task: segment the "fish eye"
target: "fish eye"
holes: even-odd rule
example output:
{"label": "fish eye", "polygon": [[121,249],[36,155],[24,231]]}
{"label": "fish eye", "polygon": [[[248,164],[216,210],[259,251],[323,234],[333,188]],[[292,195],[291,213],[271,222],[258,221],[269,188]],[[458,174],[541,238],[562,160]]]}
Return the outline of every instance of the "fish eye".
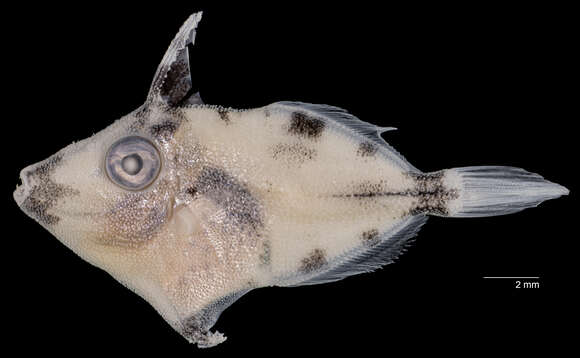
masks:
{"label": "fish eye", "polygon": [[159,153],[157,149],[153,143],[147,139],[139,136],[128,136],[118,140],[111,145],[106,155],[105,162],[105,166],[108,177],[116,184],[125,189],[130,190],[142,190],[151,184],[158,176],[161,166],[161,161]]}

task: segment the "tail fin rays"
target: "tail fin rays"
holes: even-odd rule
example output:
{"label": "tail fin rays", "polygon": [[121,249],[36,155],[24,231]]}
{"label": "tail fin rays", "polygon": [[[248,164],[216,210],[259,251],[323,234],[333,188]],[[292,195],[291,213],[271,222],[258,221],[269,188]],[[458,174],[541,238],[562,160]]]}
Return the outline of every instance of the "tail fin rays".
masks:
{"label": "tail fin rays", "polygon": [[546,180],[541,176],[516,167],[496,166],[473,166],[451,169],[446,171],[446,175],[457,188],[459,195],[450,205],[449,216],[456,217],[481,217],[502,215],[514,213],[538,205],[544,201],[557,198],[563,195],[567,195],[569,191],[564,187]]}

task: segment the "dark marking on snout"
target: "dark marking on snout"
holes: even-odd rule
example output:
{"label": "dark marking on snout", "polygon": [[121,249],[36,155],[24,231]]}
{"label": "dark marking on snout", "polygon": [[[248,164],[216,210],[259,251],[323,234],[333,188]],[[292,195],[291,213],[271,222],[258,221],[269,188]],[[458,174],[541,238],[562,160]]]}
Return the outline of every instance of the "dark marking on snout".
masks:
{"label": "dark marking on snout", "polygon": [[312,251],[308,256],[302,259],[299,269],[300,272],[306,274],[320,269],[327,264],[326,256],[325,252],[321,249],[317,248]]}
{"label": "dark marking on snout", "polygon": [[289,133],[295,135],[301,136],[307,138],[314,139],[319,138],[324,130],[325,126],[325,122],[321,119],[314,117],[308,115],[302,112],[292,112],[290,121],[290,125],[288,129]]}
{"label": "dark marking on snout", "polygon": [[316,155],[317,151],[300,143],[291,144],[279,143],[272,148],[272,156],[274,160],[283,159],[291,163],[301,164],[308,160],[312,160]]}
{"label": "dark marking on snout", "polygon": [[372,229],[362,233],[361,238],[363,242],[364,245],[368,247],[372,247],[378,244],[379,242],[379,233],[377,229]]}
{"label": "dark marking on snout", "polygon": [[57,203],[58,199],[68,194],[74,194],[74,191],[69,191],[63,186],[50,181],[48,181],[33,187],[30,191],[28,197],[26,197],[22,203],[23,208],[32,215],[39,221],[47,225],[53,225],[59,223],[60,217],[46,212]]}
{"label": "dark marking on snout", "polygon": [[374,156],[378,149],[378,145],[369,141],[365,141],[360,143],[356,154],[362,157],[369,157]]}
{"label": "dark marking on snout", "polygon": [[154,138],[162,140],[168,140],[172,138],[174,134],[178,129],[179,125],[176,121],[172,120],[166,120],[161,123],[153,125],[149,128],[150,133]]}
{"label": "dark marking on snout", "polygon": [[29,190],[28,195],[22,202],[23,209],[40,222],[46,225],[52,225],[57,224],[61,218],[53,214],[49,214],[48,210],[54,206],[60,199],[67,196],[78,195],[78,191],[62,184],[55,183],[50,177],[50,175],[62,160],[62,155],[54,155],[32,170],[25,173],[28,180],[33,185]]}
{"label": "dark marking on snout", "polygon": [[267,118],[269,118],[271,114],[269,109],[264,109],[264,116]]}
{"label": "dark marking on snout", "polygon": [[229,115],[229,111],[228,109],[222,108],[221,107],[217,109],[218,114],[221,120],[222,120],[227,124],[229,124],[231,121]]}
{"label": "dark marking on snout", "polygon": [[263,216],[261,206],[259,202],[245,185],[222,169],[211,167],[203,168],[194,185],[197,194],[205,196],[223,209],[226,214],[226,219],[230,220],[235,225],[245,230],[256,231],[263,226]]}
{"label": "dark marking on snout", "polygon": [[62,155],[54,155],[43,162],[33,169],[24,174],[29,178],[35,175],[39,179],[43,180],[47,178],[54,169],[56,167],[57,167],[62,160]]}

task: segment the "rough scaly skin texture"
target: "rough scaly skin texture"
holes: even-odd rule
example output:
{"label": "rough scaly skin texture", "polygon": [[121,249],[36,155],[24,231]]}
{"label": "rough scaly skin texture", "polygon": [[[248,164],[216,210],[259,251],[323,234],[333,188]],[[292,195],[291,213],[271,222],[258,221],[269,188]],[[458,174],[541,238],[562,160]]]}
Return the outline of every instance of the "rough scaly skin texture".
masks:
{"label": "rough scaly skin texture", "polygon": [[[145,104],[93,136],[68,146],[46,160],[22,169],[21,184],[13,195],[20,208],[81,257],[107,272],[148,301],[185,338],[201,347],[209,347],[221,343],[226,337],[210,330],[222,311],[249,290],[266,286],[322,283],[369,271],[392,261],[424,222],[426,214],[449,216],[461,211],[463,195],[460,174],[450,170],[425,174],[414,168],[379,137],[380,128],[361,121],[336,107],[298,103],[282,102],[255,109],[242,111],[203,104],[198,93],[192,93],[187,46],[194,42],[196,25],[202,17],[199,12],[188,19],[175,38],[160,65]],[[161,163],[159,174],[146,187],[130,190],[111,179],[104,168],[110,146],[130,136],[153,145]],[[547,186],[538,177],[521,170],[511,170],[520,178]],[[485,167],[469,177],[474,183],[481,174],[493,182],[495,171]],[[476,202],[467,215],[484,215],[491,205],[478,207]],[[540,201],[555,195],[549,189],[535,199]]]}
{"label": "rough scaly skin texture", "polygon": [[[47,161],[24,169],[23,176],[37,178],[39,182],[25,192],[25,185],[17,191],[24,210],[85,259],[107,271],[148,300],[177,330],[196,342],[211,344],[208,330],[221,309],[219,302],[254,288],[275,285],[297,284],[307,276],[323,269],[338,256],[359,246],[372,244],[371,236],[386,231],[418,207],[418,195],[404,194],[417,187],[416,180],[377,153],[361,155],[360,148],[365,139],[347,134],[335,123],[289,106],[276,104],[258,109],[243,111],[201,105],[173,108],[151,104],[146,111],[138,110],[93,137],[69,146]],[[127,191],[112,183],[102,168],[103,156],[110,144],[127,135],[138,135],[149,138],[158,148],[162,156],[163,167],[156,181],[143,191]],[[40,189],[53,191],[45,195],[49,204],[36,209],[27,205]]]}

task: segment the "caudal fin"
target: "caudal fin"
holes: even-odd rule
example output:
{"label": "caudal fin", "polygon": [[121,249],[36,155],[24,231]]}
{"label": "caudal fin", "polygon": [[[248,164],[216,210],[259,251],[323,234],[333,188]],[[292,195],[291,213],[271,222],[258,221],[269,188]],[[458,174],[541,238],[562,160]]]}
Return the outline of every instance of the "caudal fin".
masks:
{"label": "caudal fin", "polygon": [[503,215],[516,212],[539,205],[543,201],[560,197],[569,193],[568,189],[562,186],[546,180],[540,175],[526,171],[520,168],[501,166],[473,166],[445,170],[448,185],[455,188],[458,196],[448,203],[448,216],[457,217],[479,217]]}

